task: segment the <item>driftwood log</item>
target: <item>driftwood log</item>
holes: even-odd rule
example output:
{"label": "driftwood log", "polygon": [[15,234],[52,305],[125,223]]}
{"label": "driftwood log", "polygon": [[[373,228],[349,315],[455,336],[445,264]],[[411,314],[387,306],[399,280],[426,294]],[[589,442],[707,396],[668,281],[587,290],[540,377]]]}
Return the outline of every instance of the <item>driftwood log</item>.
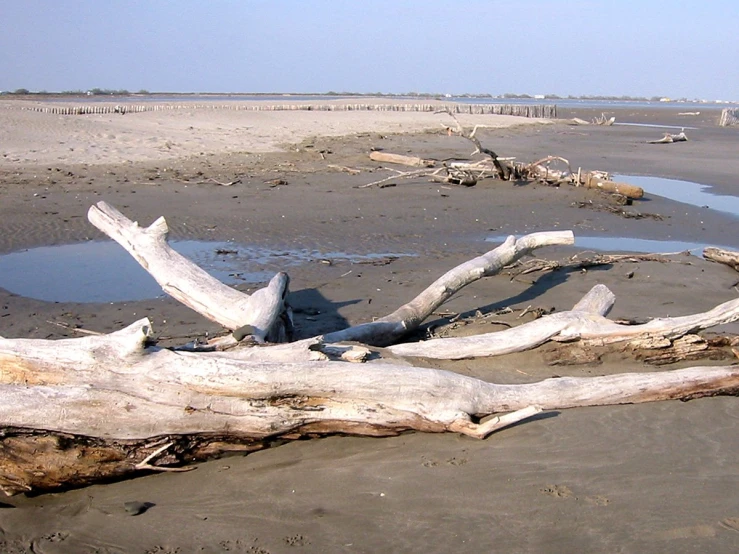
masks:
{"label": "driftwood log", "polygon": [[[732,394],[739,392],[739,366],[692,368],[654,373],[634,373],[588,378],[557,378],[529,384],[499,385],[445,371],[411,366],[401,360],[355,364],[344,361],[352,347],[335,343],[348,340],[387,345],[393,357],[461,357],[496,355],[511,351],[511,344],[530,349],[547,340],[594,342],[670,339],[710,326],[739,319],[739,300],[728,302],[703,314],[652,321],[643,325],[623,326],[604,319],[615,298],[604,286],[596,286],[571,311],[553,315],[507,331],[466,339],[447,339],[405,344],[397,343],[459,289],[477,279],[494,274],[533,249],[550,244],[571,244],[571,232],[510,237],[501,246],[446,273],[409,303],[377,321],[294,343],[246,347],[242,344],[227,352],[189,352],[157,347],[149,319],[142,319],[112,334],[60,340],[0,339],[0,488],[7,494],[75,487],[149,471],[175,471],[192,462],[232,452],[249,452],[284,440],[332,433],[383,436],[410,430],[460,433],[479,438],[545,410]],[[90,210],[89,219],[119,241],[153,274],[165,289],[190,306],[234,331],[248,325],[258,339],[269,343],[271,326],[285,310],[286,278],[278,276],[261,294],[232,296],[191,269],[189,260],[173,255],[166,243],[166,224],[162,218],[143,230],[103,202]]]}
{"label": "driftwood log", "polygon": [[664,136],[660,139],[649,141],[647,142],[653,144],[668,144],[678,142],[683,142],[688,140],[683,128],[680,133],[676,134],[664,133]]}
{"label": "driftwood log", "polygon": [[583,187],[598,189],[607,192],[622,195],[628,198],[639,199],[644,196],[644,192],[642,188],[626,183],[615,182],[608,178],[604,178],[600,172],[587,172],[582,174],[579,182]]}
{"label": "driftwood log", "polygon": [[703,252],[703,256],[708,260],[724,264],[725,264],[739,272],[739,252],[730,250],[721,249],[714,247],[706,247]]}
{"label": "driftwood log", "polygon": [[[547,409],[640,402],[721,394],[735,394],[739,389],[739,367],[694,368],[661,373],[628,374],[593,378],[557,378],[527,385],[498,385],[444,371],[398,365],[321,362],[271,364],[238,361],[213,353],[180,353],[145,345],[151,331],[149,320],[142,320],[121,331],[105,336],[50,341],[26,339],[0,340],[2,449],[0,464],[0,488],[8,494],[83,485],[125,475],[213,457],[226,452],[260,449],[277,440],[333,433],[384,436],[410,429],[431,432],[453,431],[481,438],[499,428]],[[511,413],[480,421],[481,415]]]}
{"label": "driftwood log", "polygon": [[414,167],[434,167],[436,163],[434,160],[418,158],[419,157],[390,153],[382,151],[372,151],[370,154],[370,159],[377,162],[390,163]]}

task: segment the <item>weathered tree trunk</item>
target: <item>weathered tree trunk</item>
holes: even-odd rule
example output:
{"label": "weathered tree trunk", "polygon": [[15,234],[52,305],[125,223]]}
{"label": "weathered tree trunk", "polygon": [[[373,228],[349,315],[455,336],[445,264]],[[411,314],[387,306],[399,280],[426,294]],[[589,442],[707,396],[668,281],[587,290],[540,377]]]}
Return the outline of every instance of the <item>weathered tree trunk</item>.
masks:
{"label": "weathered tree trunk", "polygon": [[601,178],[600,172],[587,172],[582,175],[581,183],[583,187],[598,189],[606,192],[619,194],[634,199],[639,199],[643,197],[644,193],[642,188],[626,183],[620,183]]}
{"label": "weathered tree trunk", "polygon": [[[560,378],[524,385],[497,385],[445,371],[388,364],[354,364],[327,362],[270,364],[238,361],[215,353],[180,353],[145,345],[152,331],[146,318],[110,335],[58,340],[0,339],[0,432],[3,457],[0,466],[0,487],[7,493],[81,485],[156,467],[146,458],[167,444],[178,455],[160,459],[166,463],[186,462],[218,454],[233,448],[257,449],[276,439],[336,433],[382,436],[410,429],[431,432],[453,431],[481,438],[497,429],[546,409],[639,402],[720,394],[735,394],[739,388],[739,367],[694,368],[654,374],[629,374],[582,379]],[[514,411],[510,415],[479,422],[480,416]]]}

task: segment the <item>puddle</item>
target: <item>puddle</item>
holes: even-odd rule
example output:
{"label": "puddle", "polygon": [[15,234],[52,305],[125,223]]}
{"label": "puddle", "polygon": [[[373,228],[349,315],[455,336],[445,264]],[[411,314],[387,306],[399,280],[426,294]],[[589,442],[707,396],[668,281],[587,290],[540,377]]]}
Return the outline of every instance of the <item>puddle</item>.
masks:
{"label": "puddle", "polygon": [[[584,237],[576,235],[574,247],[578,249],[611,252],[631,252],[652,254],[657,253],[672,253],[690,251],[697,255],[701,255],[703,249],[708,246],[713,246],[724,249],[736,250],[737,246],[722,245],[713,243],[703,243],[668,240],[658,240],[622,237]],[[487,237],[486,242],[500,243],[505,240],[506,236]]]}
{"label": "puddle", "polygon": [[618,252],[661,253],[668,253],[683,252],[687,250],[700,255],[703,249],[708,246],[715,246],[726,249],[735,249],[736,247],[715,244],[666,240],[658,240],[622,237],[576,237],[575,244],[576,248],[590,249],[599,251]]}
{"label": "puddle", "polygon": [[624,126],[633,126],[655,128],[676,129],[693,130],[699,129],[696,127],[686,126],[664,125],[659,124],[639,123],[618,122],[614,122],[613,126],[617,125]]}
{"label": "puddle", "polygon": [[710,186],[687,181],[648,176],[614,175],[614,180],[629,183],[644,189],[646,197],[653,195],[659,196],[679,202],[696,206],[707,207],[714,210],[728,213],[734,216],[739,216],[739,196],[712,194]]}
{"label": "puddle", "polygon": [[[123,248],[113,241],[92,241],[78,244],[35,248],[0,256],[0,287],[19,295],[51,302],[116,302],[140,300],[164,296],[162,289],[156,282]],[[268,281],[277,271],[318,260],[343,261],[353,263],[380,261],[388,258],[408,256],[409,254],[389,253],[351,254],[343,252],[323,252],[307,249],[295,249],[279,250],[246,246],[228,242],[194,241],[172,241],[170,245],[216,278],[229,285],[241,283],[262,283]]]}

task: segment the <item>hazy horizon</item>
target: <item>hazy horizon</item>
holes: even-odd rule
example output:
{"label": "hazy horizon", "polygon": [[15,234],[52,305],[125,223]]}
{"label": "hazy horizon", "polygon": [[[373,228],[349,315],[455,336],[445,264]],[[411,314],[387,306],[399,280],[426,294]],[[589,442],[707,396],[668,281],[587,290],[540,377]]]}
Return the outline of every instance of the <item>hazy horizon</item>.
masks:
{"label": "hazy horizon", "polygon": [[[456,98],[505,100],[558,101],[580,101],[647,102],[658,102],[665,101],[669,103],[739,105],[739,100],[676,97],[667,95],[656,95],[649,97],[639,97],[627,95],[574,95],[564,96],[540,95],[523,92],[519,95],[486,93],[463,93],[451,95],[446,93],[428,92],[405,92],[401,93],[334,91],[321,92],[297,91],[244,92],[240,91],[159,91],[123,89],[119,90],[104,90],[91,96],[100,99],[115,97],[120,98],[126,96],[139,97],[152,96],[210,96],[219,97],[223,96],[244,97],[306,97],[329,98],[351,97],[364,98],[378,97],[391,98],[395,97],[440,99],[449,98]],[[100,89],[94,88],[85,90],[57,91],[42,90],[23,93],[0,90],[3,95],[25,94],[29,96],[81,96],[90,97],[91,91]]]}
{"label": "hazy horizon", "polygon": [[663,97],[722,101],[739,101],[739,32],[739,10],[728,0],[699,4],[675,0],[669,4],[626,1],[620,3],[577,0],[466,0],[459,2],[436,0],[393,2],[388,0],[300,2],[295,0],[214,0],[205,4],[196,0],[159,0],[154,2],[73,0],[28,0],[3,6],[4,31],[0,36],[0,90],[65,91],[100,89],[177,93],[250,94],[324,94],[330,92],[399,94],[413,92],[433,94],[515,94],[572,96]]}

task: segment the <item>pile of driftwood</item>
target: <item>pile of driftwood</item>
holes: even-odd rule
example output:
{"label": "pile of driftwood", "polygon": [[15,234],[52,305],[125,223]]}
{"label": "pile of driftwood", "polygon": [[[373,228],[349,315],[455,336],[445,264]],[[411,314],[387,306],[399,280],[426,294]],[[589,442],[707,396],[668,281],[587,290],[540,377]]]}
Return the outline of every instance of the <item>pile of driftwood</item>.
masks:
{"label": "pile of driftwood", "polygon": [[473,336],[404,342],[438,307],[470,282],[495,274],[541,246],[573,244],[571,231],[535,233],[518,238],[511,236],[494,249],[449,270],[409,302],[381,319],[289,343],[291,321],[287,275],[279,272],[266,287],[248,295],[223,285],[167,245],[168,226],[162,217],[143,229],[103,201],[89,209],[88,220],[126,249],[172,296],[230,331],[214,340],[172,348],[158,347],[150,320],[144,318],[112,334],[58,340],[0,339],[0,487],[6,494],[79,486],[143,472],[184,470],[187,464],[228,453],[253,451],[283,440],[334,433],[385,436],[408,430],[460,433],[479,438],[544,410],[733,394],[739,392],[739,365],[700,367],[660,372],[633,373],[587,378],[554,378],[529,384],[499,385],[449,372],[410,365],[413,358],[448,359],[494,356],[534,348],[549,341],[599,349],[613,344],[657,348],[696,338],[697,331],[739,319],[739,299],[730,300],[703,313],[630,325],[606,319],[615,297],[604,285],[595,286],[569,311],[550,314],[514,328]]}
{"label": "pile of driftwood", "polygon": [[644,189],[625,183],[614,182],[606,171],[583,171],[580,167],[575,173],[567,159],[557,156],[548,156],[530,163],[516,162],[514,158],[501,157],[490,149],[483,147],[476,135],[477,131],[484,126],[476,126],[467,134],[456,117],[450,111],[443,111],[454,119],[456,127],[446,127],[449,134],[457,134],[471,141],[475,147],[473,154],[483,154],[485,158],[475,161],[438,162],[433,160],[381,151],[370,152],[370,158],[377,162],[421,168],[409,171],[399,171],[389,168],[394,175],[359,186],[363,188],[377,186],[387,186],[387,183],[401,179],[427,177],[434,181],[453,185],[474,186],[481,180],[487,178],[494,178],[506,181],[526,181],[537,182],[552,186],[571,185],[596,189],[632,200],[643,198]]}
{"label": "pile of driftwood", "polygon": [[596,117],[592,118],[590,122],[577,117],[567,120],[568,125],[591,125],[610,126],[614,125],[616,120],[615,116],[607,117],[605,113],[601,113],[601,115]]}

